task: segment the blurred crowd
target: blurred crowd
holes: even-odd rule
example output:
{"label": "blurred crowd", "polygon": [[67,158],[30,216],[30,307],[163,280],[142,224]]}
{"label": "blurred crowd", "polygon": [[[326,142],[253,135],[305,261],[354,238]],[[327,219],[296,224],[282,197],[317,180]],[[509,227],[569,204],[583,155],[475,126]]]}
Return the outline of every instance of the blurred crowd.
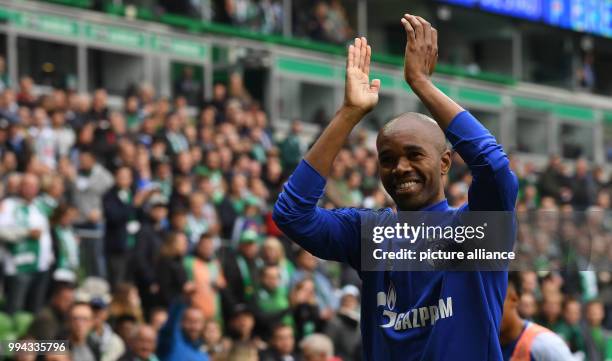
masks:
{"label": "blurred crowd", "polygon": [[[341,264],[321,261],[286,239],[271,220],[271,208],[284,183],[308,148],[300,121],[294,121],[280,137],[257,101],[247,92],[240,74],[233,73],[228,84],[215,83],[212,96],[194,111],[184,95],[173,99],[157,96],[153,87],[146,85],[130,88],[120,109],[109,108],[107,92],[102,88],[88,95],[56,89],[42,95],[35,92],[32,80],[26,76],[15,86],[5,85],[0,95],[0,220],[2,304],[0,339],[45,340],[70,339],[70,355],[47,357],[58,360],[262,360],[360,360],[360,282],[356,272]],[[521,182],[518,210],[525,221],[521,225],[523,254],[533,255],[523,273],[525,289],[521,301],[522,316],[538,320],[563,336],[575,353],[587,355],[588,360],[603,360],[610,350],[608,330],[612,330],[611,275],[606,256],[612,254],[610,238],[610,183],[603,169],[580,159],[572,169],[555,156],[544,170],[513,156],[511,163]],[[320,206],[381,208],[392,205],[379,182],[376,151],[370,148],[366,130],[359,130],[338,156]],[[455,206],[466,202],[471,178],[465,165],[455,153],[453,169],[447,180],[448,201]],[[552,244],[557,234],[574,241],[585,236],[587,250],[562,266],[545,263],[556,261]],[[538,232],[529,230],[529,220],[539,220]],[[567,218],[593,213],[589,221]],[[588,233],[581,226],[591,224]]]}
{"label": "blurred crowd", "polygon": [[[266,34],[283,34],[285,17],[284,0],[211,0],[207,2],[188,0],[126,0],[122,3],[150,10],[153,9],[154,14],[159,15],[167,13],[191,17],[197,19],[208,18],[214,22],[236,26],[245,29]],[[346,2],[341,0],[318,0],[314,1],[298,0],[293,0],[291,4],[291,31],[294,36],[343,45],[354,35],[347,9]],[[100,10],[104,8],[106,2],[101,0],[97,6]]]}

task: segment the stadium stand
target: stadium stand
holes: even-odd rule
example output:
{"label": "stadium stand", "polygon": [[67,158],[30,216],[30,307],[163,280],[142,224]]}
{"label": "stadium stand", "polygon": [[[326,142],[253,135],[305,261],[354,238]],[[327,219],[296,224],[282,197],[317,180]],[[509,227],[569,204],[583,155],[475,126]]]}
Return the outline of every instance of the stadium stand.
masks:
{"label": "stadium stand", "polygon": [[[339,360],[359,360],[359,278],[353,270],[335,263],[320,261],[288,240],[271,220],[271,208],[285,181],[341,98],[344,43],[355,32],[339,1],[321,2],[311,10],[323,18],[333,11],[340,18],[328,29],[307,19],[294,19],[295,38],[285,37],[279,2],[270,1],[265,11],[206,15],[182,1],[155,4],[82,0],[0,3],[0,43],[7,47],[0,61],[0,228],[3,295],[0,340],[67,339],[73,341],[72,360],[177,359],[174,352],[193,353],[193,359],[239,360],[296,360],[317,339],[329,339]],[[523,221],[519,230],[523,284],[520,309],[523,318],[535,320],[561,335],[574,353],[595,360],[612,359],[612,228],[610,168],[612,133],[612,107],[608,96],[528,83],[509,75],[442,63],[435,79],[438,86],[465,103],[512,153],[512,167],[521,182],[517,211]],[[337,158],[322,206],[382,208],[392,205],[378,181],[373,132],[394,114],[407,110],[421,110],[414,96],[401,81],[401,57],[390,54],[376,55],[374,70],[384,85],[380,105]],[[446,189],[451,206],[464,203],[471,180],[462,159],[455,154]]]}

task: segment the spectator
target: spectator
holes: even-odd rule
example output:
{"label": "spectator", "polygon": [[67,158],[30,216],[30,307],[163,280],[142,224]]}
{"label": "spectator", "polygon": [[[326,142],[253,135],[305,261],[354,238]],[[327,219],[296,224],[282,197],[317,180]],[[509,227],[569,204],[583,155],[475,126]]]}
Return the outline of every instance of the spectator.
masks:
{"label": "spectator", "polygon": [[75,131],[66,124],[66,117],[64,112],[60,110],[56,110],[50,114],[51,122],[51,127],[53,143],[53,146],[56,150],[57,157],[63,157],[68,156],[70,151],[76,140]]}
{"label": "spectator", "polygon": [[303,358],[304,361],[329,361],[334,355],[333,343],[331,341],[326,335],[322,334],[313,334],[303,339],[300,343],[300,347]]}
{"label": "spectator", "polygon": [[579,211],[584,211],[590,205],[594,203],[597,190],[597,186],[592,176],[588,171],[588,165],[586,159],[581,158],[576,161],[576,167],[574,176],[570,180],[572,195],[572,205]]}
{"label": "spectator", "polygon": [[563,338],[568,345],[571,352],[575,354],[580,353],[584,358],[585,354],[585,349],[584,338],[581,329],[581,313],[582,315],[581,305],[579,301],[573,298],[567,298],[564,303],[563,308],[563,320],[558,330],[559,335]]}
{"label": "spectator", "polygon": [[156,190],[152,188],[135,194],[133,184],[132,172],[130,168],[126,167],[120,167],[115,172],[115,185],[103,196],[104,217],[106,221],[105,230],[105,254],[107,258],[111,287],[115,287],[119,283],[128,280],[129,275],[127,267],[131,254],[136,242],[136,234],[140,228],[140,224],[137,218],[137,208],[141,206],[146,199]]}
{"label": "spectator", "polygon": [[541,314],[538,323],[547,328],[555,332],[557,332],[561,324],[561,317],[562,295],[556,292],[551,292],[550,294],[546,294],[543,299],[541,309]]}
{"label": "spectator", "polygon": [[328,319],[332,316],[332,311],[336,310],[339,302],[332,292],[333,288],[327,277],[324,274],[317,270],[319,260],[304,249],[300,249],[296,258],[296,265],[297,267],[293,277],[293,284],[305,278],[310,278],[314,281],[317,303],[321,308],[321,315],[324,319]]}
{"label": "spectator", "polygon": [[292,171],[296,168],[305,152],[305,145],[300,138],[302,131],[302,123],[298,120],[293,120],[290,131],[279,147],[281,152],[281,164],[285,175],[291,174]]}
{"label": "spectator", "polygon": [[274,237],[268,237],[264,242],[261,251],[262,255],[262,259],[266,265],[274,265],[279,267],[281,280],[281,286],[289,289],[291,280],[295,271],[295,267],[291,261],[286,258],[284,247],[278,239]]}
{"label": "spectator", "polygon": [[320,313],[316,298],[314,282],[309,278],[305,278],[296,283],[291,292],[290,297],[290,301],[292,312],[292,317],[294,321],[294,327],[296,331],[296,340],[301,340],[302,338],[315,332],[321,331],[323,326],[323,321],[320,316]]}
{"label": "spectator", "polygon": [[74,285],[67,283],[58,283],[54,285],[52,294],[49,305],[45,306],[35,317],[27,333],[32,336],[35,340],[55,340],[58,336],[67,334],[67,330],[69,318],[68,316],[74,301]]}
{"label": "spectator", "polygon": [[188,249],[188,242],[186,237],[183,233],[173,232],[167,236],[162,245],[159,254],[159,259],[156,268],[164,271],[158,273],[159,291],[159,301],[162,306],[167,307],[178,297],[181,295],[188,280],[187,274],[184,268],[183,261]]}
{"label": "spectator", "polygon": [[19,81],[20,90],[16,97],[17,103],[21,106],[30,108],[34,108],[36,101],[36,97],[34,94],[34,83],[32,78],[28,76],[23,76]]}
{"label": "spectator", "polygon": [[195,255],[186,257],[185,263],[188,278],[194,283],[195,290],[191,302],[194,307],[199,308],[202,312],[206,320],[215,319],[219,320],[222,319],[221,308],[221,299],[220,294],[226,287],[226,282],[220,262],[216,258],[213,238],[211,234],[205,233],[200,238],[195,249]]}
{"label": "spectator", "polygon": [[109,313],[107,302],[102,298],[93,298],[90,303],[93,314],[93,324],[92,331],[88,337],[88,343],[97,360],[104,361],[117,361],[125,351],[125,346],[122,340],[112,329],[108,323]]}
{"label": "spectator", "polygon": [[31,312],[36,312],[43,306],[49,277],[48,272],[53,258],[51,237],[48,219],[36,205],[34,201],[39,191],[39,181],[35,174],[26,173],[21,180],[19,187],[19,196],[5,199],[1,204],[0,213],[0,225],[3,229],[0,237],[7,245],[9,253],[4,262],[6,280],[7,296],[6,307],[9,314],[27,309]]}
{"label": "spectator", "polygon": [[271,326],[279,323],[288,324],[292,324],[290,305],[288,294],[289,290],[282,285],[279,266],[269,265],[261,267],[260,275],[261,285],[254,298],[256,322],[259,326],[258,334],[265,338],[269,338],[271,334]]}
{"label": "spectator", "polygon": [[87,343],[87,337],[92,329],[93,323],[93,313],[91,307],[88,303],[82,303],[80,302],[73,305],[70,311],[70,324],[68,338],[67,338],[70,344],[70,356],[73,361],[95,361],[96,359],[94,352]]}
{"label": "spectator", "polygon": [[295,341],[293,329],[290,325],[280,324],[273,327],[271,340],[270,340],[268,349],[260,353],[260,361],[297,361],[298,359],[297,355],[294,350],[295,346]]}
{"label": "spectator", "polygon": [[262,262],[258,255],[259,249],[260,236],[254,230],[245,230],[242,235],[238,247],[238,252],[235,254],[228,255],[225,261],[224,269],[228,287],[229,307],[234,307],[239,304],[245,304],[253,301],[256,288],[259,284],[258,274]]}
{"label": "spectator", "polygon": [[184,66],[182,70],[181,76],[176,82],[174,86],[174,92],[175,96],[184,96],[190,106],[200,106],[202,102],[203,95],[202,88],[202,82],[194,78],[195,75],[193,66]]}
{"label": "spectator", "polygon": [[141,305],[141,298],[136,287],[129,283],[119,283],[117,286],[113,294],[111,302],[109,306],[109,312],[112,319],[116,320],[122,317],[129,316],[139,323],[145,322]]}
{"label": "spectator", "polygon": [[[171,305],[168,320],[160,332],[159,340],[157,351],[161,361],[171,361],[183,359],[197,361],[206,361],[209,359],[207,354],[200,350],[204,325],[204,317],[200,310],[196,308],[189,307],[179,299]],[[186,291],[190,291],[187,286]]]}
{"label": "spectator", "polygon": [[79,242],[72,226],[78,214],[76,209],[66,204],[61,204],[54,212],[50,219],[51,223],[51,231],[54,249],[55,258],[55,264],[53,274],[53,279],[60,281],[76,282],[80,265],[79,248]]}
{"label": "spectator", "polygon": [[587,358],[593,361],[605,360],[607,358],[606,349],[607,340],[609,336],[602,326],[602,322],[604,318],[604,310],[602,302],[599,300],[591,300],[585,307],[585,323],[582,331],[585,338],[585,343]]}
{"label": "spectator", "polygon": [[81,252],[86,274],[91,276],[106,277],[106,265],[103,240],[104,233],[103,224],[103,196],[113,185],[114,181],[112,176],[102,165],[97,162],[94,154],[89,149],[81,149],[78,156],[78,171],[73,168],[65,169],[64,176],[68,179],[69,185],[70,198],[74,203],[79,212],[79,217],[75,226],[76,235],[81,239]]}
{"label": "spectator", "polygon": [[566,179],[563,173],[563,166],[561,162],[561,158],[557,155],[552,155],[549,160],[547,167],[541,175],[538,181],[538,191],[542,197],[553,197],[556,201],[561,201],[562,188],[566,187]]}
{"label": "spectator", "polygon": [[337,313],[329,322],[326,326],[324,333],[329,336],[333,343],[337,356],[344,360],[360,360],[362,352],[360,332],[360,314],[359,291],[354,285],[347,285],[341,290],[340,307]]}
{"label": "spectator", "polygon": [[213,360],[222,359],[227,356],[228,351],[231,347],[231,341],[224,337],[221,326],[218,321],[214,320],[208,320],[205,325],[203,334],[204,344],[202,348]]}
{"label": "spectator", "polygon": [[503,316],[501,321],[499,341],[501,345],[503,358],[505,360],[516,360],[524,357],[531,360],[538,361],[556,360],[561,361],[573,361],[573,357],[570,352],[567,346],[561,338],[550,330],[537,324],[521,319],[517,311],[519,301],[522,291],[522,287],[520,283],[521,276],[515,272],[509,272],[508,277],[508,287],[503,307]]}
{"label": "spectator", "polygon": [[153,361],[157,360],[155,353],[155,348],[157,341],[157,331],[153,328],[147,325],[139,325],[134,330],[129,340],[128,349],[119,359],[119,361]]}
{"label": "spectator", "polygon": [[158,195],[151,198],[148,203],[149,209],[142,222],[142,226],[136,235],[136,242],[134,250],[132,263],[134,275],[134,280],[143,301],[143,307],[147,315],[152,307],[156,306],[155,299],[159,292],[159,285],[157,282],[156,261],[159,255],[159,251],[163,243],[164,233],[166,232],[168,211],[166,203],[162,196]]}
{"label": "spectator", "polygon": [[255,318],[253,313],[246,304],[237,304],[232,310],[232,315],[229,322],[228,333],[232,340],[236,342],[249,343],[254,341],[254,336]]}

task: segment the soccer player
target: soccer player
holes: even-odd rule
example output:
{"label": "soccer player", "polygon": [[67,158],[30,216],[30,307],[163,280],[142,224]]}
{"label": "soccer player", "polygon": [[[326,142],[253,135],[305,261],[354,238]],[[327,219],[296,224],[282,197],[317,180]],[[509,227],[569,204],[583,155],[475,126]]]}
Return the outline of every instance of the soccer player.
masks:
{"label": "soccer player", "polygon": [[504,361],[571,361],[575,360],[568,347],[564,341],[558,335],[546,328],[521,318],[518,312],[518,306],[522,290],[520,275],[518,272],[510,272],[508,278],[508,287],[504,304],[503,316],[501,325],[500,340]]}
{"label": "soccer player", "polygon": [[[313,254],[323,259],[346,262],[358,271],[363,282],[361,327],[365,360],[436,360],[470,361],[503,360],[498,337],[507,282],[507,272],[401,272],[395,271],[361,272],[360,216],[387,218],[393,214],[391,209],[378,211],[349,208],[328,210],[317,207],[317,203],[322,194],[334,160],[352,130],[377,104],[381,81],[369,79],[371,49],[365,38],[357,38],[348,51],[344,103],[287,182],[274,208],[274,220],[289,237]],[[385,188],[401,211],[450,211],[444,192],[443,176],[448,173],[451,163],[451,153],[446,147],[445,136],[468,165],[473,176],[467,204],[454,211],[513,211],[517,195],[517,179],[509,168],[508,158],[492,136],[473,116],[435,87],[430,78],[437,60],[437,32],[425,19],[407,14],[400,20],[408,37],[405,55],[404,76],[410,87],[432,114],[435,121],[422,114],[406,113],[389,122],[378,134],[377,143],[380,177]]]}

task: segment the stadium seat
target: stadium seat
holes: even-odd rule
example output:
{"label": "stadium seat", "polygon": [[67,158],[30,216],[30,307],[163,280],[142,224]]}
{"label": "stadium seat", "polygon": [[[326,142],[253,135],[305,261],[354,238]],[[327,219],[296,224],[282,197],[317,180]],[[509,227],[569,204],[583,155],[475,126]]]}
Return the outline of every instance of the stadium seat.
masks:
{"label": "stadium seat", "polygon": [[14,330],[17,336],[17,337],[21,337],[26,333],[34,318],[34,316],[28,312],[22,311],[16,313],[13,318],[13,324]]}

